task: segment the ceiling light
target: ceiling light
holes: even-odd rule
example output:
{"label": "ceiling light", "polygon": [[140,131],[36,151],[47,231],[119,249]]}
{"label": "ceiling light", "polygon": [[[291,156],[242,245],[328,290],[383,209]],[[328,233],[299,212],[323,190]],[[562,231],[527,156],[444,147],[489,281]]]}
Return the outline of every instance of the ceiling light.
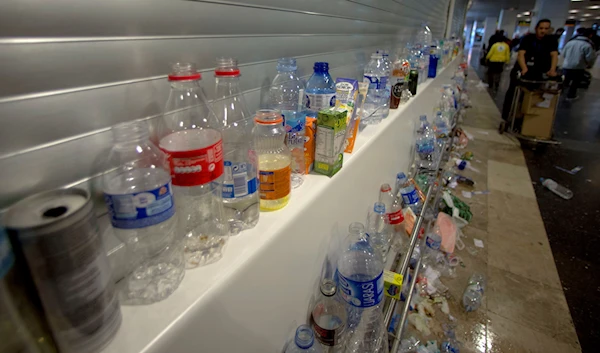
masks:
{"label": "ceiling light", "polygon": [[531,14],[528,10],[527,12],[523,12],[523,15],[529,16]]}
{"label": "ceiling light", "polygon": [[582,16],[587,17],[593,16],[589,13],[584,13],[586,14],[582,14]]}
{"label": "ceiling light", "polygon": [[567,18],[571,19],[575,19],[577,17],[575,16],[570,16]]}
{"label": "ceiling light", "polygon": [[516,14],[518,15],[515,17],[519,18],[524,16],[521,14]]}
{"label": "ceiling light", "polygon": [[579,11],[580,10],[572,9],[574,10],[569,10],[569,13],[578,13]]}
{"label": "ceiling light", "polygon": [[592,10],[596,9],[600,9],[600,5],[595,5],[593,6],[589,6],[586,8],[590,9],[594,9]]}
{"label": "ceiling light", "polygon": [[584,0],[570,0],[573,2],[579,2]]}
{"label": "ceiling light", "polygon": [[578,20],[581,22],[585,21],[588,19],[582,18]]}

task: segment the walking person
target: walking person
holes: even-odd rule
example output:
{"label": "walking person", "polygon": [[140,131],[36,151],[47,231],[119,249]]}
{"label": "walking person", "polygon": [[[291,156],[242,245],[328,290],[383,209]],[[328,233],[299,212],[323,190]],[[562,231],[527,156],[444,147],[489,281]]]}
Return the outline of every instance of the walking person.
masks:
{"label": "walking person", "polygon": [[490,88],[493,92],[497,92],[499,86],[501,75],[504,69],[504,65],[510,62],[511,51],[509,45],[504,41],[500,41],[493,44],[490,49],[486,57],[488,61],[488,84]]}
{"label": "walking person", "polygon": [[542,80],[544,76],[553,77],[557,76],[556,69],[558,58],[558,43],[554,38],[547,36],[548,31],[550,27],[550,20],[546,19],[542,19],[537,24],[535,28],[535,33],[529,34],[523,37],[520,44],[518,52],[517,62],[511,72],[511,82],[505,96],[502,113],[502,117],[505,121],[508,119],[514,93],[518,83],[518,75],[519,71],[523,78],[531,80]]}
{"label": "walking person", "polygon": [[574,100],[578,98],[577,93],[577,89],[583,78],[586,69],[591,68],[594,64],[597,56],[594,45],[591,39],[595,32],[590,28],[581,35],[574,38],[567,43],[563,49],[563,53],[562,54],[564,58],[563,67],[563,71],[565,78],[564,85],[569,87],[567,93],[567,100]]}

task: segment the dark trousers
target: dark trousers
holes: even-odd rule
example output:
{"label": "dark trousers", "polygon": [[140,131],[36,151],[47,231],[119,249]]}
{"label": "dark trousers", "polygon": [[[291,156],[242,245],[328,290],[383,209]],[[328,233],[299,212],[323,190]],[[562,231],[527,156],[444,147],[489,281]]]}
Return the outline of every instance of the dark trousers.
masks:
{"label": "dark trousers", "polygon": [[567,98],[575,98],[577,93],[577,89],[583,78],[585,70],[581,69],[563,69],[564,77],[564,87],[568,86]]}
{"label": "dark trousers", "polygon": [[499,86],[500,80],[504,65],[504,63],[500,62],[489,62],[488,65],[487,73],[488,79],[488,84],[491,90],[492,89],[497,90]]}
{"label": "dark trousers", "polygon": [[519,72],[513,69],[510,74],[510,83],[505,95],[505,98],[503,104],[502,115],[502,119],[508,121],[509,116],[513,98],[518,83],[517,74]]}

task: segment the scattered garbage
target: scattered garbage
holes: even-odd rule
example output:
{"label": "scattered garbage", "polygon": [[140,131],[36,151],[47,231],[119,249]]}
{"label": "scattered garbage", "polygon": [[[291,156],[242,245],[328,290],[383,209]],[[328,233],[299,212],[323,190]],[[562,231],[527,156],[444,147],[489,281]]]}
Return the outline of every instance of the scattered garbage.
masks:
{"label": "scattered garbage", "polygon": [[441,211],[455,218],[459,218],[466,222],[470,222],[473,216],[470,210],[470,206],[465,203],[447,190],[442,193]]}
{"label": "scattered garbage", "polygon": [[474,244],[475,246],[480,248],[484,248],[484,244],[482,240],[474,238],[473,241],[474,239]]}
{"label": "scattered garbage", "polygon": [[456,167],[460,170],[463,170],[468,169],[474,172],[479,173],[481,172],[476,168],[473,167],[470,162],[462,159],[454,159]]}
{"label": "scattered garbage", "polygon": [[580,171],[584,168],[580,166],[577,166],[575,167],[570,170],[563,168],[559,166],[555,166],[556,169],[563,171],[569,174],[574,175]]}
{"label": "scattered garbage", "polygon": [[477,310],[481,306],[486,285],[485,277],[481,274],[475,273],[470,278],[462,299],[464,307],[467,312],[471,312]]}
{"label": "scattered garbage", "polygon": [[472,152],[468,151],[461,155],[461,159],[468,161],[472,160],[474,158],[474,154]]}
{"label": "scattered garbage", "polygon": [[552,179],[548,179],[540,178],[540,181],[544,186],[557,195],[567,200],[571,199],[573,196],[573,192],[567,188],[559,184],[553,180]]}

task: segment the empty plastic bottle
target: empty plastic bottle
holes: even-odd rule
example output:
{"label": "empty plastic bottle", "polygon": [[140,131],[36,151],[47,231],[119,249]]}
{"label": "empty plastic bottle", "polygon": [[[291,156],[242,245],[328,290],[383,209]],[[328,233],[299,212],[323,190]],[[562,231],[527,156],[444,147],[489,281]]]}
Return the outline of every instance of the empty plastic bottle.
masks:
{"label": "empty plastic bottle", "polygon": [[390,185],[386,183],[381,185],[379,197],[379,202],[384,203],[385,207],[387,220],[388,224],[393,225],[399,224],[403,222],[404,218],[402,210],[402,201],[401,197],[398,197],[398,194],[394,194]]}
{"label": "empty plastic bottle", "polygon": [[337,291],[337,284],[332,280],[324,280],[320,287],[320,296],[317,300],[311,312],[311,325],[314,331],[316,337],[322,346],[324,353],[336,353],[341,352],[345,344],[344,335],[346,331],[347,321],[347,314],[345,306],[336,295]]}
{"label": "empty plastic bottle", "polygon": [[329,67],[327,62],[315,62],[313,69],[315,70],[307,82],[306,87],[306,106],[310,113],[316,117],[316,114],[321,110],[330,108],[335,106],[335,82],[328,71]]}
{"label": "empty plastic bottle", "polygon": [[340,256],[338,260],[338,269],[339,291],[347,306],[348,313],[348,337],[346,343],[346,353],[353,353],[388,353],[387,335],[383,319],[383,313],[380,305],[384,296],[383,285],[383,271],[384,263],[379,253],[374,250],[364,233],[364,226],[360,223],[351,223],[349,230],[349,235],[345,238]]}
{"label": "empty plastic bottle", "polygon": [[443,116],[442,111],[436,111],[436,116],[434,120],[434,126],[435,132],[437,137],[446,137],[448,136],[450,132],[450,128],[448,122],[448,120]]}
{"label": "empty plastic bottle", "polygon": [[315,344],[314,334],[311,328],[307,325],[301,325],[297,328],[294,339],[288,346],[285,353],[322,353],[322,350],[319,344]]}
{"label": "empty plastic bottle", "polygon": [[557,183],[553,180],[552,179],[548,179],[540,178],[540,181],[544,186],[557,195],[567,200],[572,198],[573,196],[573,192],[567,188]]}
{"label": "empty plastic bottle", "polygon": [[419,166],[422,168],[427,168],[431,169],[435,162],[435,147],[436,141],[435,134],[428,123],[423,126],[423,133],[417,137],[416,142],[416,151],[419,157]]}
{"label": "empty plastic bottle", "polygon": [[182,237],[178,231],[170,172],[161,152],[149,139],[149,131],[146,121],[137,121],[118,125],[113,128],[114,144],[104,164],[104,170],[113,170],[103,175],[102,180],[104,196],[114,233],[127,246],[129,264],[128,273],[121,291],[121,299],[126,304],[148,304],[165,299],[177,289],[184,276],[185,267]]}
{"label": "empty plastic bottle", "polygon": [[389,70],[386,72],[386,66],[382,55],[377,53],[372,54],[370,62],[365,66],[363,82],[369,83],[369,89],[366,100],[364,104],[364,109],[367,117],[365,121],[366,124],[378,124],[389,112],[389,95],[387,95],[386,88],[389,74]]}
{"label": "empty plastic bottle", "polygon": [[381,55],[382,53],[383,66],[385,73],[386,80],[385,81],[385,92],[386,100],[381,112],[383,119],[387,118],[389,114],[390,105],[391,89],[391,79],[390,79],[392,71],[392,63],[389,58],[389,53],[385,50],[380,50]]}
{"label": "empty plastic bottle", "polygon": [[435,78],[437,74],[438,64],[439,60],[439,56],[438,49],[436,45],[431,45],[430,47],[428,73],[428,78]]}
{"label": "empty plastic bottle", "polygon": [[421,201],[415,187],[408,179],[405,173],[401,172],[397,174],[396,183],[396,188],[401,196],[405,206],[411,208],[415,214],[419,214],[421,211]]}
{"label": "empty plastic bottle", "polygon": [[476,273],[471,276],[469,280],[468,285],[463,295],[462,301],[466,311],[471,312],[477,310],[481,305],[486,285],[485,277],[481,274]]}
{"label": "empty plastic bottle", "polygon": [[224,160],[223,201],[225,218],[229,223],[229,230],[232,235],[236,235],[243,230],[252,228],[257,224],[259,217],[259,206],[257,174],[257,163],[252,134],[253,122],[248,110],[239,86],[240,71],[237,65],[237,60],[230,58],[218,58],[215,71],[216,91],[214,106],[218,119],[223,122]]}
{"label": "empty plastic bottle", "polygon": [[186,268],[193,268],[214,262],[221,258],[228,238],[228,234],[223,212],[222,187],[224,160],[222,133],[223,123],[219,121],[208,103],[200,85],[201,76],[193,63],[178,63],[173,65],[169,78],[171,89],[163,117],[158,121],[157,132],[160,147],[166,155],[169,163],[179,222],[180,235],[185,238]]}
{"label": "empty plastic bottle", "polygon": [[416,129],[416,133],[417,137],[423,134],[425,130],[425,125],[428,123],[426,115],[422,115],[419,117],[419,121],[417,124]]}
{"label": "empty plastic bottle", "polygon": [[292,153],[292,187],[295,188],[299,186],[303,183],[303,176],[306,170],[305,168],[304,147],[306,131],[306,113],[304,108],[305,88],[303,81],[297,75],[297,70],[296,59],[292,58],[279,58],[277,68],[278,72],[273,81],[269,93],[269,108],[279,110],[283,116],[287,135],[286,143]]}
{"label": "empty plastic bottle", "polygon": [[367,233],[369,236],[369,241],[375,250],[378,251],[385,263],[387,254],[389,250],[391,237],[390,236],[385,205],[381,202],[376,202],[374,205],[373,210],[368,213]]}

